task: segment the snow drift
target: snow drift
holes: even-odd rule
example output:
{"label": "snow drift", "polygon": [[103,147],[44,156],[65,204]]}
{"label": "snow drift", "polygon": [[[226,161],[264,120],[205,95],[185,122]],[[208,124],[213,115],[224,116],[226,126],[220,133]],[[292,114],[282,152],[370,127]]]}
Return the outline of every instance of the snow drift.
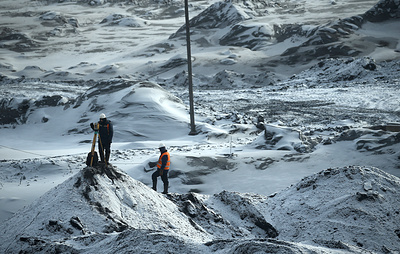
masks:
{"label": "snow drift", "polygon": [[[49,133],[62,131],[56,135],[91,133],[89,122],[96,120],[100,111],[106,112],[108,118],[112,120],[116,128],[115,137],[118,139],[123,136],[125,141],[145,139],[149,137],[161,138],[161,134],[164,130],[172,128],[176,131],[168,135],[177,136],[186,135],[189,120],[186,107],[179,98],[170,93],[154,82],[138,82],[120,79],[106,80],[93,83],[85,83],[92,86],[86,90],[79,83],[72,86],[61,82],[39,83],[35,81],[26,81],[19,87],[20,91],[36,89],[43,89],[47,84],[49,88],[48,95],[37,95],[40,93],[18,94],[8,93],[0,102],[0,121],[3,125],[34,124],[41,125],[41,129]],[[156,128],[149,128],[149,122],[152,118],[163,124],[163,130]],[[68,117],[74,125],[57,126]],[[17,86],[16,80],[10,80],[9,85],[1,89]]]}

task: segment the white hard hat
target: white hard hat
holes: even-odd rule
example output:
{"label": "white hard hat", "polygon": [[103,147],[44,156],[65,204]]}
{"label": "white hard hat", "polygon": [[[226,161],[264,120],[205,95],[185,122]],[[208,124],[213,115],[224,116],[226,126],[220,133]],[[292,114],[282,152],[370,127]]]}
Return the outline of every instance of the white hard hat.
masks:
{"label": "white hard hat", "polygon": [[100,114],[100,119],[102,119],[106,118],[106,115],[103,113]]}
{"label": "white hard hat", "polygon": [[165,149],[165,144],[164,143],[160,143],[159,145],[159,149],[160,148],[164,147]]}

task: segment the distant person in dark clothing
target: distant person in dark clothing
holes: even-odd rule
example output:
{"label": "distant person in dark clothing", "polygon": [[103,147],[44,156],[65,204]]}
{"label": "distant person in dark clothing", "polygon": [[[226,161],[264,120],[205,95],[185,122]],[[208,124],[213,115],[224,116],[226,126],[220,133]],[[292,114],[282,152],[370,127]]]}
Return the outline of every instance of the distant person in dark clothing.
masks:
{"label": "distant person in dark clothing", "polygon": [[[108,164],[109,162],[110,154],[111,150],[110,149],[112,141],[113,135],[113,126],[110,120],[107,120],[106,116],[104,113],[100,114],[100,119],[98,123],[98,130],[99,136],[98,143],[98,147],[100,155],[101,162],[104,163]],[[90,125],[93,130],[95,130],[96,124],[92,123]]]}
{"label": "distant person in dark clothing", "polygon": [[162,142],[159,146],[159,149],[161,154],[157,163],[157,171],[152,174],[153,190],[157,191],[157,177],[160,176],[164,184],[164,189],[163,194],[167,194],[168,192],[168,187],[169,183],[168,180],[168,176],[170,165],[170,155],[166,149],[165,145]]}

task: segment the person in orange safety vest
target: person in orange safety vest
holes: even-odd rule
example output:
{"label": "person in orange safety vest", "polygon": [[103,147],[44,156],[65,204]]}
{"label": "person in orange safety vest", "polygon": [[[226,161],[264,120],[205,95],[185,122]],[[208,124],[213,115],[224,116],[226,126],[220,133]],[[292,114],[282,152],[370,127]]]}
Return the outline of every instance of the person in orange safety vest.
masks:
{"label": "person in orange safety vest", "polygon": [[164,189],[163,194],[167,194],[168,192],[169,181],[168,180],[168,176],[170,165],[170,155],[165,146],[162,142],[159,146],[159,149],[161,154],[157,163],[157,171],[152,174],[153,190],[157,191],[157,177],[161,176],[161,178],[164,184]]}

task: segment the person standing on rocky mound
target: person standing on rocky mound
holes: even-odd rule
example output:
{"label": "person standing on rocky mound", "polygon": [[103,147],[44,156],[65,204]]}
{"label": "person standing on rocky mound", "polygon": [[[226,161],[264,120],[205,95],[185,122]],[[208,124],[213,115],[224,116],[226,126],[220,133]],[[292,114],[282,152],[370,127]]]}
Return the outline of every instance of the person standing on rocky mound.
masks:
{"label": "person standing on rocky mound", "polygon": [[[99,132],[98,146],[100,157],[102,163],[106,163],[108,166],[109,162],[110,155],[111,149],[110,151],[113,135],[113,126],[110,120],[107,120],[106,115],[103,113],[100,114],[100,119],[98,123],[98,134]],[[95,130],[95,125],[96,124],[92,123],[90,125],[93,130]]]}
{"label": "person standing on rocky mound", "polygon": [[152,174],[153,190],[157,191],[157,177],[160,176],[164,184],[164,189],[163,194],[168,194],[168,187],[169,185],[168,176],[170,165],[170,155],[165,146],[162,142],[159,146],[159,149],[161,154],[157,163],[157,171]]}

